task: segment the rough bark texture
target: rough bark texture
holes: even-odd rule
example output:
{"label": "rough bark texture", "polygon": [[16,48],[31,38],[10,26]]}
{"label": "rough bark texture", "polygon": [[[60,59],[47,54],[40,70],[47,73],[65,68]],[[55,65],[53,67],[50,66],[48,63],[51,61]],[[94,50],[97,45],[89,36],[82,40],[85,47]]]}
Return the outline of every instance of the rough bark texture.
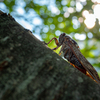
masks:
{"label": "rough bark texture", "polygon": [[29,30],[25,29],[14,20],[11,16],[4,13],[0,11],[0,100],[100,100],[100,86],[91,79],[80,72],[75,68],[65,61],[59,56],[51,50],[46,46],[42,42],[35,38]]}

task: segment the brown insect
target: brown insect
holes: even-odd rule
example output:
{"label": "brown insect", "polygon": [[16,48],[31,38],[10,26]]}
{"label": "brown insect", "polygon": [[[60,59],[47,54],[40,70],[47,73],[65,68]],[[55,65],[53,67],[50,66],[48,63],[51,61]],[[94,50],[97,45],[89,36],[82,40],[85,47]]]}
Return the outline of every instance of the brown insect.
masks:
{"label": "brown insect", "polygon": [[63,54],[64,58],[68,60],[70,63],[72,65],[83,73],[91,78],[98,83],[100,83],[100,79],[95,69],[94,68],[82,54],[79,49],[79,47],[77,43],[72,39],[64,33],[62,33],[59,37],[59,42],[56,37],[52,38],[48,43],[45,44],[49,44],[52,40],[55,40],[55,42],[57,46],[58,47],[56,47],[51,50],[56,50],[57,49],[61,46],[62,46],[60,51],[59,53],[60,55],[63,51]]}

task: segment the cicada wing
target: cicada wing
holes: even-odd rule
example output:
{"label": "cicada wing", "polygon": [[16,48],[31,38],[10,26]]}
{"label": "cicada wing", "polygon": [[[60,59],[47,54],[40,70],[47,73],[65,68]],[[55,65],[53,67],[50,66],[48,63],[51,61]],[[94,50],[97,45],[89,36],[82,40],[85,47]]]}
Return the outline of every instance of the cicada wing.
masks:
{"label": "cicada wing", "polygon": [[[89,74],[90,74],[93,79],[99,83],[100,83],[100,79],[98,75],[96,70],[94,68],[82,54],[78,48],[72,43],[71,42],[70,40],[69,43],[68,43],[73,53],[76,57],[78,60],[86,70],[88,73]],[[88,74],[88,76],[89,76],[89,75]]]}

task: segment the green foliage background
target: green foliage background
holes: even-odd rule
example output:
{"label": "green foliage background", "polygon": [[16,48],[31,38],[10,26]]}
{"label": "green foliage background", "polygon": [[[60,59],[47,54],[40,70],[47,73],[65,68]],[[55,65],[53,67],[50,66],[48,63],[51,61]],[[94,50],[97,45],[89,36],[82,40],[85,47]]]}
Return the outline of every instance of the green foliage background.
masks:
{"label": "green foliage background", "polygon": [[[2,4],[6,7],[4,8],[0,8],[2,11],[10,13],[15,19],[23,19],[33,26],[31,31],[36,35],[36,34],[40,36],[41,37],[43,41],[48,42],[51,38],[56,37],[58,38],[60,34],[60,33],[64,32],[68,35],[69,35],[78,42],[79,46],[83,48],[80,48],[82,53],[90,62],[97,70],[99,73],[100,63],[100,26],[98,20],[96,20],[96,24],[95,25],[92,29],[88,29],[84,23],[85,18],[82,16],[82,12],[85,10],[90,11],[88,12],[93,13],[92,5],[93,7],[94,3],[90,0],[86,0],[85,2],[86,4],[80,0],[3,0],[0,2],[0,6]],[[75,35],[76,33],[81,34],[85,34],[86,37],[85,40],[79,40],[75,38]],[[16,10],[19,5],[21,5],[21,3],[24,3],[24,5],[22,5],[23,10],[24,8],[24,13],[23,15],[18,13]],[[37,18],[41,19],[42,23],[42,24],[39,25],[39,24],[36,25],[32,23],[33,18]],[[74,12],[70,13],[69,12],[69,16],[66,18],[65,19],[64,14],[70,7],[74,9]],[[54,6],[61,12],[56,14],[57,13],[52,13],[51,9],[50,11],[50,6]],[[80,2],[82,4],[83,8],[79,11],[76,10],[76,2]],[[53,41],[49,46],[51,48],[55,47],[55,45]],[[93,36],[92,38],[89,38],[88,33],[91,32]],[[83,22],[79,22],[79,18],[83,18]],[[75,24],[73,21],[74,18],[78,23],[79,24]],[[29,15],[28,17],[29,13],[33,14],[30,17]]]}

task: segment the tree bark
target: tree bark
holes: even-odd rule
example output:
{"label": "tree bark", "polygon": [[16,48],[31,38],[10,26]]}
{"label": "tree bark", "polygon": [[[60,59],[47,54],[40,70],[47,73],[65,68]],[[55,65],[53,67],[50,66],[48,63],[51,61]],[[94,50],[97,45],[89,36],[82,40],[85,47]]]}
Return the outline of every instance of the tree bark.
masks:
{"label": "tree bark", "polygon": [[47,47],[44,43],[38,40],[29,30],[25,29],[14,20],[10,14],[7,15],[7,14],[0,11],[0,100],[100,100],[100,86],[91,79],[79,71],[64,60],[58,55],[53,51]]}

